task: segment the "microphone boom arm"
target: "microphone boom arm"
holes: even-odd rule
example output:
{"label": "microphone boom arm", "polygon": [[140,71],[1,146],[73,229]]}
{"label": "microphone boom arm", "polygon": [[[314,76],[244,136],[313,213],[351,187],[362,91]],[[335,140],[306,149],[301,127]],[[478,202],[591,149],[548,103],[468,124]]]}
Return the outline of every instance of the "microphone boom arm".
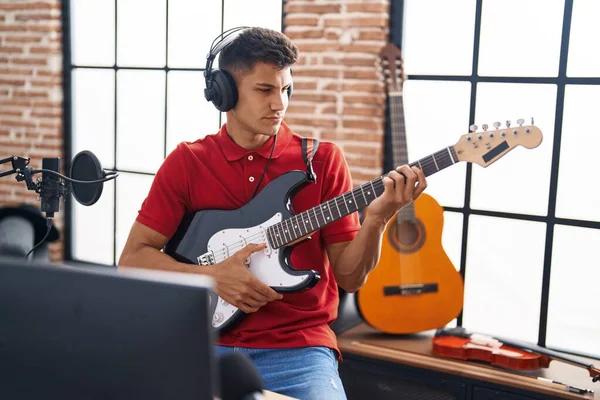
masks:
{"label": "microphone boom arm", "polygon": [[8,162],[12,162],[12,170],[7,171],[0,173],[0,177],[6,176],[17,173],[21,173],[27,166],[30,162],[30,158],[26,158],[18,156],[11,156],[0,160],[0,165]]}

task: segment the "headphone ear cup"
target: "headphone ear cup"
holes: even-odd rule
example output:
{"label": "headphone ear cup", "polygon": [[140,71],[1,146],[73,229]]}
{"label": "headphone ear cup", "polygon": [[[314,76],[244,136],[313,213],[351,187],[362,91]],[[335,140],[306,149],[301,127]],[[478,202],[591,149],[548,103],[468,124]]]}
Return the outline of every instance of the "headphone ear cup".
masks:
{"label": "headphone ear cup", "polygon": [[235,107],[238,99],[238,90],[234,79],[227,71],[215,69],[211,73],[211,79],[209,84],[210,88],[208,89],[214,93],[212,101],[213,105],[221,112],[226,112]]}

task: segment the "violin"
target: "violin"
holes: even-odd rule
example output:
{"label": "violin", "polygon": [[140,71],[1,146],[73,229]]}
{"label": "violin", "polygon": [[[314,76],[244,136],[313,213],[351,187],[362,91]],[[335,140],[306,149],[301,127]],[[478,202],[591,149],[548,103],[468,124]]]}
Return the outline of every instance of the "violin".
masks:
{"label": "violin", "polygon": [[476,360],[486,362],[496,366],[519,370],[535,370],[548,367],[550,362],[554,359],[587,369],[593,382],[600,380],[600,369],[591,364],[587,364],[576,359],[531,343],[503,338],[495,338],[490,336],[468,332],[462,327],[438,329],[432,341],[433,345],[432,349],[434,354],[441,356],[465,360]]}
{"label": "violin", "polygon": [[507,368],[521,370],[535,370],[548,367],[550,361],[549,357],[515,348],[503,344],[498,347],[492,347],[474,342],[469,338],[451,336],[433,337],[433,353],[442,356],[465,360],[474,360],[486,362],[492,365]]}

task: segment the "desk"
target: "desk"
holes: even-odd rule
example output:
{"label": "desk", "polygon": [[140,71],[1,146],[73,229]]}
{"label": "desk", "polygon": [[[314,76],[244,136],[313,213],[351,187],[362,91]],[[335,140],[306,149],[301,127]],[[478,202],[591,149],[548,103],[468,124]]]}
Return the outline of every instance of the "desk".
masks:
{"label": "desk", "polygon": [[[514,371],[495,367],[482,363],[444,358],[433,355],[431,341],[434,331],[414,335],[396,336],[383,334],[362,323],[338,335],[338,344],[345,360],[340,365],[340,372],[350,400],[363,398],[376,399],[470,399],[474,400],[497,399],[516,399],[520,400],[557,398],[579,400],[600,400],[600,382],[593,383],[587,370],[555,360],[551,362],[549,368],[532,371]],[[595,394],[581,395],[567,392],[563,386],[538,380],[537,376],[564,382],[571,385],[594,390]]]}
{"label": "desk", "polygon": [[[277,393],[266,390],[263,390],[264,398],[266,400],[299,400],[294,398],[290,397]],[[217,397],[216,396],[214,400],[221,400],[221,399]]]}
{"label": "desk", "polygon": [[283,395],[273,392],[266,390],[264,390],[265,398],[265,400],[297,400],[297,399]]}

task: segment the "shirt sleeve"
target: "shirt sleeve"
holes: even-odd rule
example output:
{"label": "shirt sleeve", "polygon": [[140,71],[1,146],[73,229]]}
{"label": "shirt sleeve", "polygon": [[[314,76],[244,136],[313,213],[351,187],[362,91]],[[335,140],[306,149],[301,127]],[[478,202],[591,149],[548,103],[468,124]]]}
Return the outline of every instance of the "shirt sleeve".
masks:
{"label": "shirt sleeve", "polygon": [[170,153],[161,166],[155,176],[149,192],[140,209],[136,220],[140,223],[170,238],[173,236],[183,217],[187,209],[189,203],[188,174],[185,165],[186,150],[184,145],[180,144],[172,153]]}
{"label": "shirt sleeve", "polygon": [[[326,202],[342,194],[352,190],[353,186],[351,175],[346,161],[340,149],[335,144],[329,143],[332,149],[327,158],[322,175],[323,182],[323,196],[320,202]],[[347,216],[322,228],[321,233],[324,243],[329,244],[350,241],[355,237],[360,227],[358,212],[355,212]]]}

